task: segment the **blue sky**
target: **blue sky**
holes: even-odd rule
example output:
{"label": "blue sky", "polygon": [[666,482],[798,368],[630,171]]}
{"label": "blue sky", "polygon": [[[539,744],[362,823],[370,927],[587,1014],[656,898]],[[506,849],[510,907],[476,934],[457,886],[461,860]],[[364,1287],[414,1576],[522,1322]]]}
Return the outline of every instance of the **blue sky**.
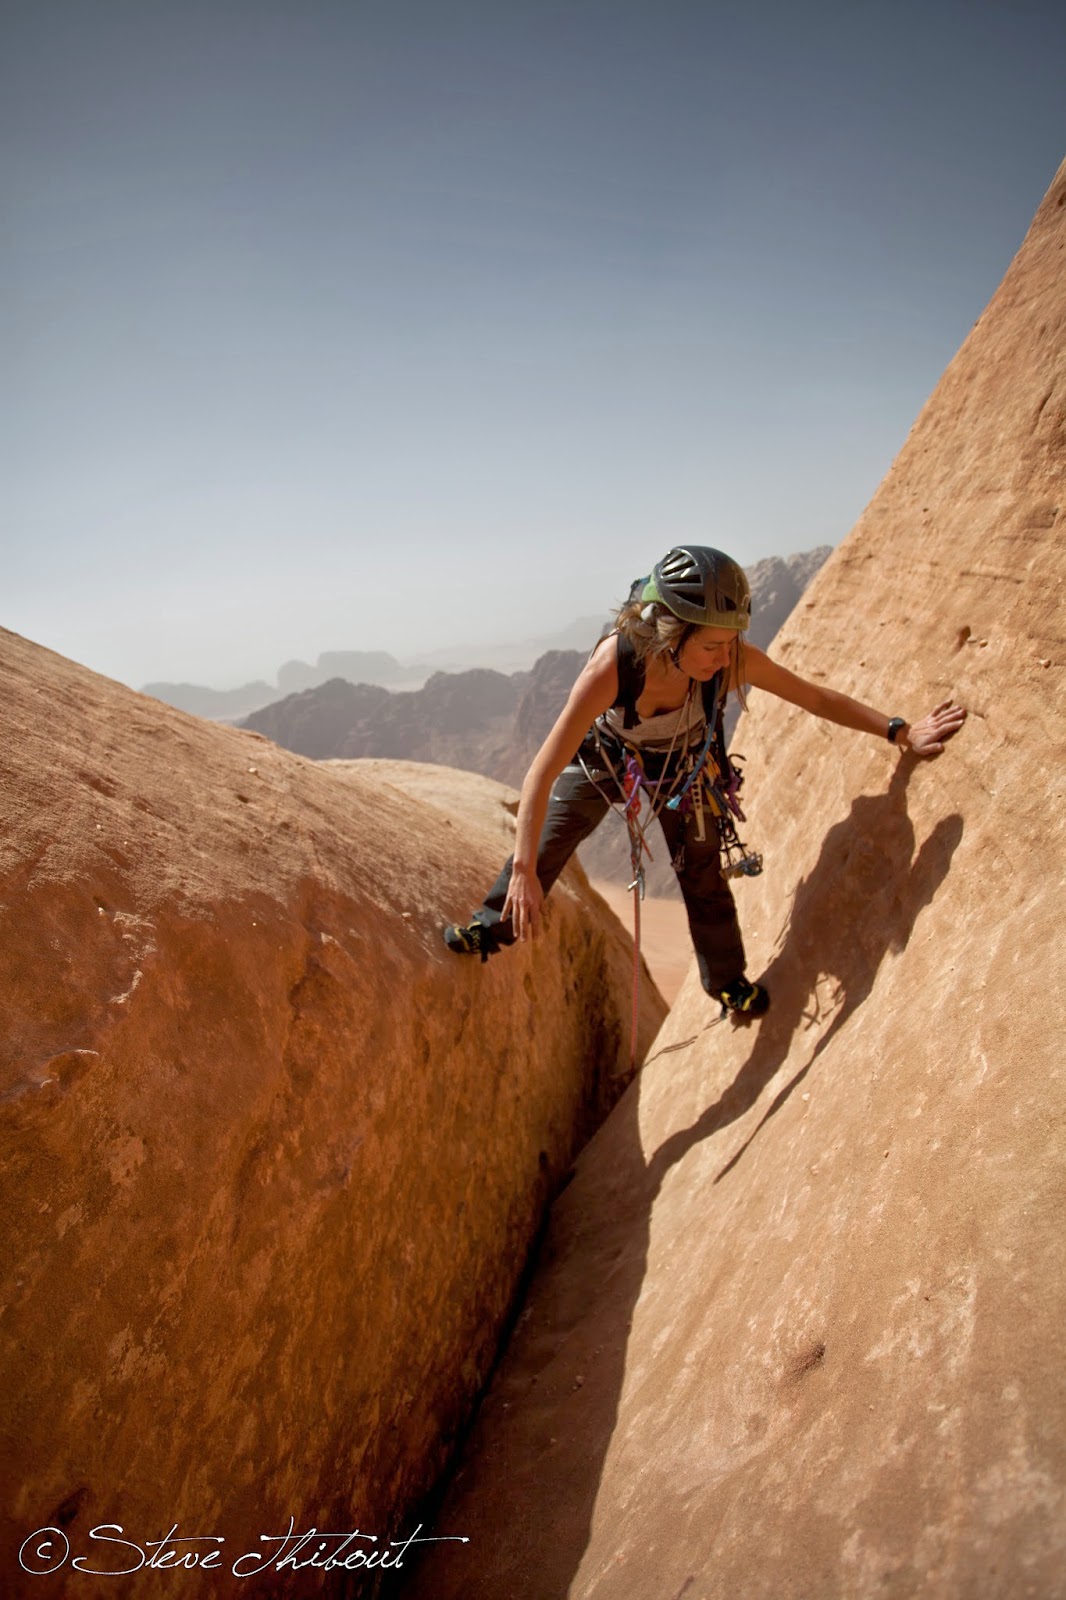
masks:
{"label": "blue sky", "polygon": [[418,0],[36,0],[2,5],[0,310],[4,349],[1,623],[133,686],[162,677],[230,686],[327,649],[387,649],[404,658],[438,647],[538,634],[609,606],[674,541],[713,542],[745,561],[842,539],[874,491],[924,400],[999,282],[1066,148],[1066,7],[1027,3],[759,4]]}

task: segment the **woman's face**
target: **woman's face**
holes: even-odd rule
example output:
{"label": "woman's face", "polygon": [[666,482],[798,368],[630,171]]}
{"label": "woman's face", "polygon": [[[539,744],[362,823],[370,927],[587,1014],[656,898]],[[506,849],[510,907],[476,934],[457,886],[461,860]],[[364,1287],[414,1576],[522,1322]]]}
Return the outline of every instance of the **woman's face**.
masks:
{"label": "woman's face", "polygon": [[680,651],[679,660],[680,669],[688,676],[698,681],[709,681],[715,673],[727,667],[730,660],[733,640],[737,637],[736,630],[716,627],[701,627],[687,638]]}

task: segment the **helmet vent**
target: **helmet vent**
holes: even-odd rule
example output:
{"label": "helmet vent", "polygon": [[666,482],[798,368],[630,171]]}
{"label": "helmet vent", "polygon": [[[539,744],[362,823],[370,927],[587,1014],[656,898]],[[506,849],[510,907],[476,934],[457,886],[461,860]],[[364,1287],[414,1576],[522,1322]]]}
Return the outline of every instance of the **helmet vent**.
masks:
{"label": "helmet vent", "polygon": [[716,616],[729,613],[733,619],[727,625],[742,631],[748,627],[750,620],[750,590],[745,574],[734,560],[720,551],[704,546],[674,547],[653,570],[652,579],[659,600],[681,619],[697,625],[709,625]]}

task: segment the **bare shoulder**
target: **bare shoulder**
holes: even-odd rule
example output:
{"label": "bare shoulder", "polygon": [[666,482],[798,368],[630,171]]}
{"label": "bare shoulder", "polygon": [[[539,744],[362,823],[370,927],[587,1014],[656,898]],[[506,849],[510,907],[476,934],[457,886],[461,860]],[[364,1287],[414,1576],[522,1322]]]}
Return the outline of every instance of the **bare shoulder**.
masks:
{"label": "bare shoulder", "polygon": [[574,683],[561,719],[585,721],[586,725],[611,706],[616,699],[618,690],[617,635],[611,634],[599,642]]}
{"label": "bare shoulder", "polygon": [[583,697],[590,692],[598,698],[609,692],[609,697],[601,709],[606,709],[612,703],[618,688],[618,668],[617,635],[612,632],[600,641],[583,667],[573,689]]}

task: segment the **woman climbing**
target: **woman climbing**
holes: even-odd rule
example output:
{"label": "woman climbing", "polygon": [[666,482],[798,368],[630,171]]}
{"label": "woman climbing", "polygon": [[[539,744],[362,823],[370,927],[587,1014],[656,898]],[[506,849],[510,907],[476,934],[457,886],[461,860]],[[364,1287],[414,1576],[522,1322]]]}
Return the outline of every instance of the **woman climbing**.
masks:
{"label": "woman climbing", "polygon": [[563,711],[533,760],[522,787],[514,852],[470,924],[446,926],[443,938],[452,951],[487,958],[501,947],[534,935],[545,897],[573,852],[616,803],[629,824],[635,883],[641,882],[644,824],[639,815],[642,790],[660,821],[684,899],[703,988],[728,1011],[754,1016],[764,1012],[770,1000],[764,987],[747,979],[745,954],[728,877],[759,872],[760,858],[747,852],[737,836],[739,773],[726,754],[721,711],[731,689],[743,701],[748,687],[767,691],[823,719],[884,738],[923,757],[937,755],[966,718],[966,710],[946,700],[914,725],[801,678],[742,640],[750,621],[750,589],[743,571],[733,559],[710,547],[673,548],[634,589],[578,677]]}

